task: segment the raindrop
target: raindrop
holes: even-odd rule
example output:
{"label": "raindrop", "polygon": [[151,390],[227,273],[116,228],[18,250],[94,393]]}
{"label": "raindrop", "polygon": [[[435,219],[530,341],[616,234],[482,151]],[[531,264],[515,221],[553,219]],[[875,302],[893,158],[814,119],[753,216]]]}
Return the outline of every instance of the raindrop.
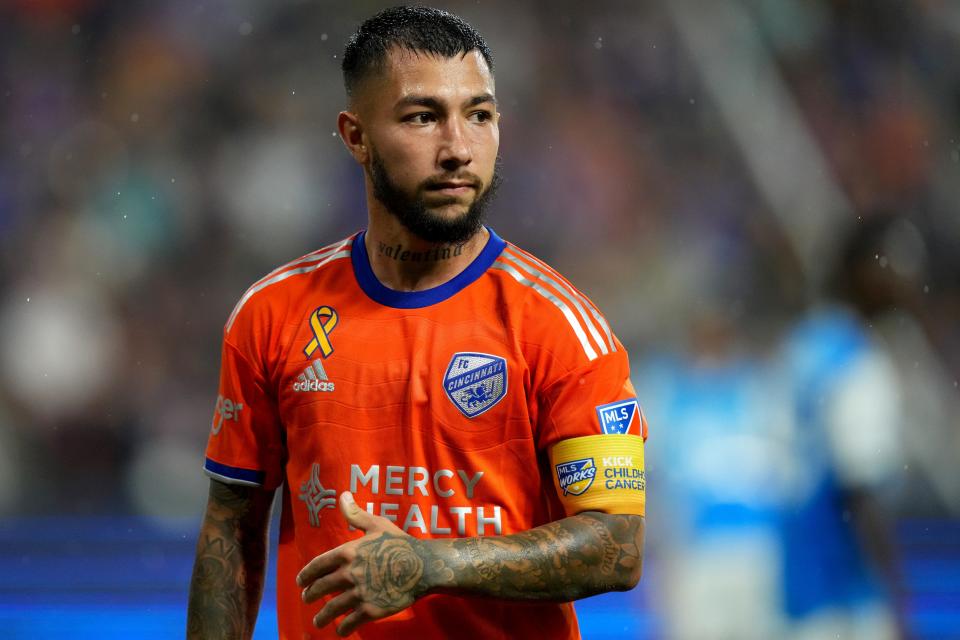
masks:
{"label": "raindrop", "polygon": [[253,27],[251,23],[245,21],[240,24],[238,28],[238,33],[242,36],[246,36],[252,34]]}
{"label": "raindrop", "polygon": [[79,34],[81,29],[79,24],[75,24],[71,26],[71,31],[73,35],[77,35]]}
{"label": "raindrop", "polygon": [[137,123],[139,120],[139,114],[137,113],[132,113],[130,117],[131,122]]}
{"label": "raindrop", "polygon": [[326,41],[328,38],[328,34],[326,33],[322,33],[320,37],[321,41]]}

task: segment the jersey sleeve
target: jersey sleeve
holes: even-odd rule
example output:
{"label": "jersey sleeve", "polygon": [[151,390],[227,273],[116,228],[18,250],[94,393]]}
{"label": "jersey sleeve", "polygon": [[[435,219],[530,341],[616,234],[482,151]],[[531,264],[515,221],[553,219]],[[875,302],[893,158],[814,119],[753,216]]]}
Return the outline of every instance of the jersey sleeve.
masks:
{"label": "jersey sleeve", "polygon": [[541,285],[551,295],[531,296],[526,322],[535,324],[526,333],[532,384],[537,400],[535,435],[538,449],[546,453],[558,498],[569,516],[587,510],[643,515],[645,507],[644,441],[647,435],[647,424],[636,392],[630,380],[629,362],[626,350],[611,332],[608,324],[588,299],[555,274]]}
{"label": "jersey sleeve", "polygon": [[645,479],[644,448],[647,426],[634,389],[630,381],[626,355],[621,347],[619,351],[595,360],[586,366],[567,373],[548,387],[543,394],[541,441],[549,456],[550,469],[556,491],[567,516],[587,510],[618,514],[645,515]]}
{"label": "jersey sleeve", "polygon": [[647,424],[635,390],[629,378],[629,367],[626,353],[621,346],[618,351],[602,357],[562,375],[539,394],[540,414],[540,423],[538,431],[538,447],[545,450],[565,439],[597,435],[631,435],[638,436],[645,440],[647,436]]}
{"label": "jersey sleeve", "polygon": [[275,489],[282,482],[284,446],[275,395],[269,392],[270,386],[257,350],[255,337],[244,335],[245,325],[239,321],[229,332],[224,332],[219,389],[206,451],[204,470],[208,476],[227,483],[262,487],[269,490]]}

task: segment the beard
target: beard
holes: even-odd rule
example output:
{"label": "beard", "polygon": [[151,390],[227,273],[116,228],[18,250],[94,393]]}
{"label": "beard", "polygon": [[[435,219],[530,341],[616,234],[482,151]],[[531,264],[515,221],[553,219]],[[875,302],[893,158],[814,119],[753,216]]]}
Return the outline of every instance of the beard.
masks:
{"label": "beard", "polygon": [[[482,181],[473,174],[456,173],[428,179],[419,185],[413,194],[406,193],[392,180],[380,156],[372,150],[370,174],[374,197],[381,202],[392,215],[410,232],[424,241],[439,244],[462,244],[479,232],[485,220],[486,210],[501,182],[499,157],[490,185],[485,188]],[[424,198],[424,194],[432,186],[444,180],[472,180],[477,194],[465,213],[453,218],[446,218],[431,211]],[[447,204],[453,204],[456,200],[450,200]]]}

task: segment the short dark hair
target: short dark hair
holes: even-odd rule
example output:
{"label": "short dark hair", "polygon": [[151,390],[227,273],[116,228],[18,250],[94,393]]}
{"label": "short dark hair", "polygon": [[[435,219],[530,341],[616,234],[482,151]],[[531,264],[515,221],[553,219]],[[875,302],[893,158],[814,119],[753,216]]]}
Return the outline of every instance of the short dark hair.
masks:
{"label": "short dark hair", "polygon": [[389,49],[399,47],[413,52],[428,53],[449,58],[459,54],[464,55],[473,50],[480,52],[492,73],[494,67],[491,52],[481,35],[464,20],[443,10],[420,6],[399,6],[384,10],[363,22],[347,43],[342,62],[342,71],[347,95],[351,96],[360,82],[372,72],[382,70]]}

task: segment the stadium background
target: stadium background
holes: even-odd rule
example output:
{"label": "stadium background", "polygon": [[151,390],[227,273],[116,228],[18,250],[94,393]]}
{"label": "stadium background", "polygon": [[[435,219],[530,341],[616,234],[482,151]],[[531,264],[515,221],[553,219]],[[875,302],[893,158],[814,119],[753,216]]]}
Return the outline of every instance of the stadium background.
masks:
{"label": "stadium background", "polygon": [[[789,365],[783,349],[796,325],[827,301],[838,272],[862,274],[843,290],[842,304],[869,313],[856,321],[897,373],[879,401],[897,397],[896,461],[874,462],[871,424],[856,429],[851,455],[869,467],[884,466],[883,483],[871,483],[894,533],[900,607],[911,633],[922,638],[960,637],[960,391],[960,16],[960,4],[948,1],[506,2],[438,2],[469,20],[488,38],[496,59],[505,183],[489,219],[500,234],[548,260],[597,302],[633,356],[635,380],[651,423],[649,533],[645,579],[635,592],[593,598],[579,605],[586,638],[669,637],[679,615],[665,593],[682,593],[684,580],[673,561],[699,544],[689,514],[704,506],[683,487],[664,490],[691,439],[718,438],[709,484],[746,487],[732,501],[747,509],[777,510],[771,466],[805,472],[804,450],[791,445],[791,419],[774,371]],[[344,103],[338,61],[346,36],[383,2],[4,0],[0,14],[0,637],[45,638],[174,637],[181,633],[194,542],[208,482],[199,469],[214,401],[222,323],[244,288],[271,267],[360,228],[365,221],[361,176],[334,133],[335,115]],[[685,612],[723,620],[750,610],[720,597],[711,610]],[[256,637],[273,635],[272,592],[268,589]],[[663,400],[666,396],[705,419],[681,417]],[[776,562],[760,563],[774,577]]]}

